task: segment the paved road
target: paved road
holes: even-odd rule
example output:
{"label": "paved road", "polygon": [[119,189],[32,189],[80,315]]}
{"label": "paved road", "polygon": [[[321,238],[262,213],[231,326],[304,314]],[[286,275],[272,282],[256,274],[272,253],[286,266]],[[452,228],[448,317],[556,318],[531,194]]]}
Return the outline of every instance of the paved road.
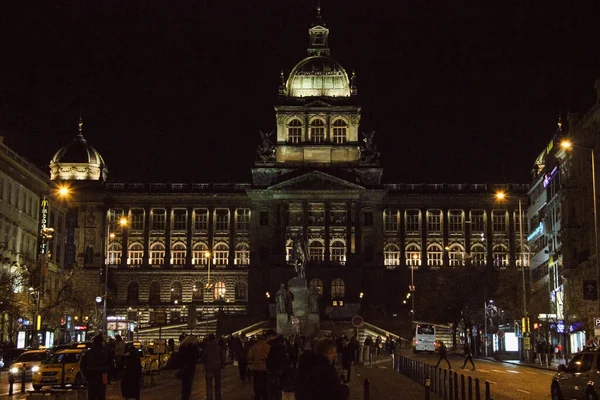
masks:
{"label": "paved road", "polygon": [[[465,379],[469,376],[476,378],[483,382],[488,381],[491,383],[491,392],[493,400],[511,400],[550,399],[550,385],[554,372],[549,370],[538,369],[533,367],[509,364],[484,360],[475,360],[476,370],[472,372],[470,362],[464,371],[460,369],[463,363],[463,358],[455,357],[450,357],[450,362],[456,373],[465,375]],[[437,355],[404,353],[406,356],[435,365],[437,361]],[[444,360],[439,366],[448,367]],[[482,396],[484,389],[482,385]]]}

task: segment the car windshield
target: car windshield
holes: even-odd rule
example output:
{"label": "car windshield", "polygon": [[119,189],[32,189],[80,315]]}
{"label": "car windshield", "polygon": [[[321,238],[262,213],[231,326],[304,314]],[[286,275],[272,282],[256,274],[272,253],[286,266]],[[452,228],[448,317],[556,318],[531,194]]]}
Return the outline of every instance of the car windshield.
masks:
{"label": "car windshield", "polygon": [[40,352],[36,352],[34,353],[24,353],[19,356],[16,361],[17,362],[29,362],[40,361],[44,361],[47,357],[46,353]]}
{"label": "car windshield", "polygon": [[58,354],[55,354],[48,359],[44,362],[45,364],[72,363],[76,363],[79,361],[81,354],[79,353],[62,353]]}

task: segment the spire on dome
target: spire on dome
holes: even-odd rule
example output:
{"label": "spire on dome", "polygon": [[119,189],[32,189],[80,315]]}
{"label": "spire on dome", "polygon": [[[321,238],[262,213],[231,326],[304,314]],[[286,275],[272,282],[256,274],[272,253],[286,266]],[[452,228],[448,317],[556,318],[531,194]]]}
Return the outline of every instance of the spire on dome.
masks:
{"label": "spire on dome", "polygon": [[83,127],[83,123],[81,109],[80,112],[78,126],[78,134],[77,136],[83,137],[82,131]]}
{"label": "spire on dome", "polygon": [[309,34],[310,44],[308,51],[309,56],[330,56],[330,50],[328,47],[328,37],[329,31],[326,26],[325,22],[321,15],[321,11],[320,2],[318,2],[317,7],[317,15],[315,20],[309,30]]}
{"label": "spire on dome", "polygon": [[350,82],[350,85],[351,95],[357,95],[356,76],[355,71],[353,71],[352,74]]}

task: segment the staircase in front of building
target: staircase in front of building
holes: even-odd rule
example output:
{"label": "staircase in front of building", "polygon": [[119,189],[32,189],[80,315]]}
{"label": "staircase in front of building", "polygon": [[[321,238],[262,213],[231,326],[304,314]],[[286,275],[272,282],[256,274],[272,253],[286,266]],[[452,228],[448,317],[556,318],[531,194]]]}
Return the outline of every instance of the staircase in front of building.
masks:
{"label": "staircase in front of building", "polygon": [[139,341],[143,343],[152,341],[156,339],[174,339],[177,344],[182,333],[193,334],[197,336],[201,339],[211,333],[216,333],[217,329],[217,319],[209,319],[207,320],[203,320],[198,322],[195,328],[189,329],[187,324],[173,324],[160,327],[152,327],[142,328],[133,336]]}

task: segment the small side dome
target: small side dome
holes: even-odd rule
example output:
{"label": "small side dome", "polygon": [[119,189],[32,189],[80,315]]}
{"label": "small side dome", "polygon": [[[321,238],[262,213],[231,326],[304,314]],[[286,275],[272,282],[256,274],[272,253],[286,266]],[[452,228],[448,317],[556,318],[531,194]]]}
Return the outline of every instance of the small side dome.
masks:
{"label": "small side dome", "polygon": [[108,171],[105,163],[100,153],[91,145],[87,141],[83,136],[82,131],[82,123],[80,119],[79,126],[79,132],[73,141],[57,151],[50,162],[50,168],[51,180],[106,180]]}
{"label": "small side dome", "polygon": [[350,82],[347,74],[343,67],[336,61],[328,57],[318,56],[313,56],[300,61],[291,72],[286,85],[287,91],[287,96],[294,97],[350,97],[351,93]]}

